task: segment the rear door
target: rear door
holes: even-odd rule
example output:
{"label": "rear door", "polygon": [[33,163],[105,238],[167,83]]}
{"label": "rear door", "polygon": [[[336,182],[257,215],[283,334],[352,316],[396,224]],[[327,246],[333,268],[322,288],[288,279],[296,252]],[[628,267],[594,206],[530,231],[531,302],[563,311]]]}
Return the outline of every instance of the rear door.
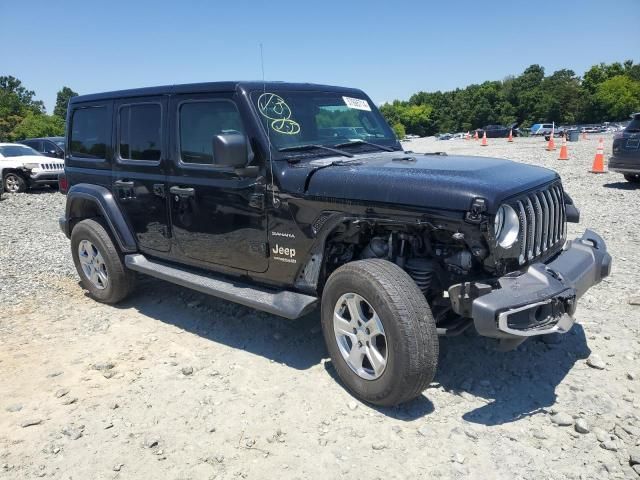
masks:
{"label": "rear door", "polygon": [[165,164],[167,148],[167,97],[158,96],[116,101],[114,105],[114,120],[113,139],[114,151],[113,174],[113,194],[137,240],[139,247],[144,251],[168,252],[170,248],[166,191],[166,179]]}
{"label": "rear door", "polygon": [[215,269],[216,264],[254,272],[267,271],[267,249],[266,215],[264,204],[265,188],[264,175],[247,175],[230,167],[218,166],[213,157],[212,141],[215,135],[227,133],[241,133],[246,135],[246,130],[233,93],[213,94],[187,94],[172,96],[170,106],[173,136],[171,150],[173,171],[168,180],[170,213],[172,233],[180,253],[188,262]]}

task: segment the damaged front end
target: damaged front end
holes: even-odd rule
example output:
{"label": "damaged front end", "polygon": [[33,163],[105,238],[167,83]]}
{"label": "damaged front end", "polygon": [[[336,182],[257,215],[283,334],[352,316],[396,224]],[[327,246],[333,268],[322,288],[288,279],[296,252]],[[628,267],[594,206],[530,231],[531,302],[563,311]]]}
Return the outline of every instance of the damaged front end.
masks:
{"label": "damaged front end", "polygon": [[566,333],[573,325],[577,300],[591,287],[609,275],[611,270],[611,257],[608,253],[603,239],[593,231],[588,230],[579,238],[567,242],[561,252],[547,263],[533,263],[524,269],[509,273],[491,282],[465,282],[451,286],[448,290],[452,309],[463,317],[472,318],[479,335],[500,339],[504,349],[514,348],[528,337],[554,333]]}

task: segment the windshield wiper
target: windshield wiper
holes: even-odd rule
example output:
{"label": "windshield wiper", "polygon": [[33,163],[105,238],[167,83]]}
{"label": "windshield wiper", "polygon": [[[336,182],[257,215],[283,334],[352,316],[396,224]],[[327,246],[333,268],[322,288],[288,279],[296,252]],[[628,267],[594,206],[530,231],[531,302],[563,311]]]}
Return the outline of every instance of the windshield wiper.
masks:
{"label": "windshield wiper", "polygon": [[371,142],[366,141],[361,139],[356,139],[358,140],[353,140],[335,145],[333,147],[340,148],[353,145],[363,144],[373,146],[378,148],[382,150],[391,152],[395,151],[397,151],[390,147],[384,146]]}
{"label": "windshield wiper", "polygon": [[280,148],[278,150],[279,152],[298,151],[310,150],[319,149],[325,150],[340,155],[352,158],[354,155],[340,150],[322,145],[316,144],[306,144],[304,145],[293,146]]}

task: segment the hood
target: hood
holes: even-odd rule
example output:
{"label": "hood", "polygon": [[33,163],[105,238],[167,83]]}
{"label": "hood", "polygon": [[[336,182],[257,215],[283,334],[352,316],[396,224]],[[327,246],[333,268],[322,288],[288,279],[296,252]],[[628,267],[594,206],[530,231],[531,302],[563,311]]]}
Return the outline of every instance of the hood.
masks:
{"label": "hood", "polygon": [[341,157],[331,157],[288,167],[281,177],[283,189],[308,195],[329,198],[461,211],[468,211],[473,199],[479,197],[486,199],[488,211],[493,214],[505,199],[557,179],[557,173],[548,169],[496,158],[451,155],[447,156],[398,153],[397,151],[372,155],[360,155],[352,159]]}
{"label": "hood", "polygon": [[[21,155],[23,156],[9,157],[4,157],[4,159],[18,163],[39,163],[37,164],[46,163],[51,163],[50,161],[55,159],[41,155]],[[46,161],[49,160],[49,162]]]}

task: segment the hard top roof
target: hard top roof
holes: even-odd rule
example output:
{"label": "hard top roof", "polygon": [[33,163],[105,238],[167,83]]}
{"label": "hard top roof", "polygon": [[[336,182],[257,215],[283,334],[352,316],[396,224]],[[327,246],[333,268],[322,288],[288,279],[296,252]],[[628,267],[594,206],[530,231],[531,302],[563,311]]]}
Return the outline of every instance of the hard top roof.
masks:
{"label": "hard top roof", "polygon": [[191,93],[224,92],[232,92],[238,89],[249,91],[261,90],[265,89],[269,91],[283,91],[287,90],[310,91],[318,90],[342,93],[352,93],[362,92],[358,89],[307,83],[295,83],[270,81],[266,82],[258,81],[225,81],[223,82],[213,82],[186,84],[158,86],[124,90],[82,95],[71,98],[70,103],[77,103],[130,97],[164,95],[172,94]]}

